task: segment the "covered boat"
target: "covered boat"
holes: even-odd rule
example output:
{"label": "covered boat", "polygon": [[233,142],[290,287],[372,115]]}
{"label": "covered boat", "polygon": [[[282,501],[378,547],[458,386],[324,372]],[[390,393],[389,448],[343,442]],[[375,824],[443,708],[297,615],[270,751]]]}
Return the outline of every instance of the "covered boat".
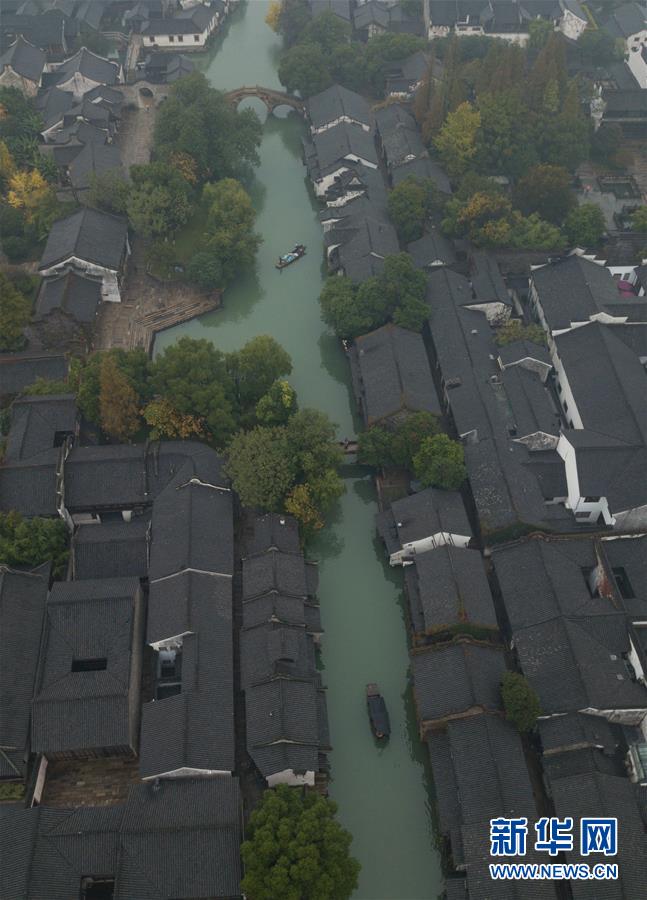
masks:
{"label": "covered boat", "polygon": [[366,686],[367,705],[370,722],[375,737],[379,739],[384,739],[389,737],[390,733],[390,723],[385,701],[379,691],[377,684],[371,683]]}
{"label": "covered boat", "polygon": [[276,264],[276,268],[280,270],[288,266],[306,254],[306,246],[298,243],[290,252],[284,255],[280,256]]}

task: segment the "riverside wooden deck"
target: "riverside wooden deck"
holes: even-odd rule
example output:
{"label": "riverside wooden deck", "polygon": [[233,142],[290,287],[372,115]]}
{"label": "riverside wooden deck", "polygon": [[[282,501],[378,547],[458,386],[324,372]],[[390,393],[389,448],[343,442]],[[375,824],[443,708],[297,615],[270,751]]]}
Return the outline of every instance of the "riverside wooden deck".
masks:
{"label": "riverside wooden deck", "polygon": [[98,316],[93,350],[104,350],[119,348],[127,350],[141,347],[151,354],[156,333],[218,308],[221,304],[222,294],[219,290],[207,294],[187,283],[178,281],[165,282],[151,276],[146,270],[143,245],[136,237],[123,288],[122,286],[122,303],[102,303]]}

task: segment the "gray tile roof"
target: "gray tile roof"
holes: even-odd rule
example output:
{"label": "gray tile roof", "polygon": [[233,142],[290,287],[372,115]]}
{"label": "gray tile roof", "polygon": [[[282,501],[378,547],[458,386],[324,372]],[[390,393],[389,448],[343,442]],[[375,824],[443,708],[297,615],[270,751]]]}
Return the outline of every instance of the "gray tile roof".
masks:
{"label": "gray tile roof", "polygon": [[497,629],[497,620],[490,590],[483,565],[483,561],[479,551],[444,546],[415,557],[414,566],[410,567],[412,577],[415,581],[415,595],[408,591],[412,612],[412,622],[419,623],[419,631],[436,631],[445,627],[467,623],[471,625]]}
{"label": "gray tile roof", "polygon": [[29,573],[13,571],[4,565],[0,565],[0,681],[2,688],[0,695],[0,771],[2,777],[22,775],[29,738],[31,703],[37,672],[40,642],[49,577],[49,565],[45,564]]}
{"label": "gray tile roof", "polygon": [[[636,801],[633,786],[627,778],[599,773],[558,778],[551,781],[551,790],[556,813],[559,817],[570,816],[576,822],[583,817],[618,817],[618,856],[613,858],[618,864],[618,880],[598,884],[575,881],[571,882],[574,900],[616,900],[638,900],[643,895],[647,876],[647,840]],[[576,832],[575,850],[567,854],[568,861],[574,863],[587,862],[587,858],[581,858],[577,851],[580,835]]]}
{"label": "gray tile roof", "polygon": [[618,741],[614,734],[612,725],[602,716],[586,714],[576,712],[539,719],[537,726],[544,754],[560,751],[572,750],[579,747],[594,747],[603,749],[605,753],[613,754],[617,748]]}
{"label": "gray tile roof", "polygon": [[128,508],[150,502],[144,462],[144,445],[106,445],[93,447],[74,447],[65,461],[65,505],[71,511],[93,510],[104,508]]}
{"label": "gray tile roof", "polygon": [[414,683],[414,692],[419,718],[424,721],[439,719],[477,707],[484,709],[497,710],[501,708],[500,681],[506,667],[502,651],[492,646],[474,644],[464,641],[435,648],[426,648],[413,652],[411,657]]}
{"label": "gray tile roof", "polygon": [[590,707],[600,709],[647,708],[647,688],[632,680],[623,658],[629,651],[629,640],[626,618],[621,612],[607,615],[568,617],[557,617],[515,632],[515,641],[521,668],[539,697],[544,714],[582,710]]}
{"label": "gray tile roof", "polygon": [[251,686],[272,678],[276,675],[300,678],[316,678],[316,666],[314,645],[312,637],[302,626],[291,626],[266,622],[256,626],[244,628],[240,634],[241,681],[243,690],[248,690]]}
{"label": "gray tile roof", "polygon": [[[32,709],[31,740],[34,751],[52,754],[74,751],[135,748],[137,741],[137,719],[139,703],[139,673],[142,631],[141,594],[138,579],[117,578],[55,583],[47,601],[46,620],[40,670]],[[76,660],[105,659],[105,668],[94,670],[74,669]]]}
{"label": "gray tile roof", "polygon": [[311,139],[315,152],[319,171],[322,173],[344,161],[347,156],[353,156],[377,166],[378,160],[373,134],[365,132],[359,125],[342,122],[324,131],[313,135]]}
{"label": "gray tile roof", "polygon": [[495,258],[490,254],[484,251],[476,251],[471,254],[470,265],[470,277],[472,286],[476,296],[476,303],[488,303],[492,302],[501,303],[511,307],[512,303],[511,299]]}
{"label": "gray tile roof", "polygon": [[0,354],[0,392],[4,395],[19,394],[24,388],[40,378],[48,380],[63,380],[67,378],[69,363],[64,355],[53,351],[27,351],[19,353],[10,353]]}
{"label": "gray tile roof", "polygon": [[627,3],[615,9],[608,20],[601,27],[614,38],[628,38],[638,33],[647,29],[647,9],[644,4],[634,2],[632,3]]}
{"label": "gray tile roof", "polygon": [[60,453],[60,449],[50,449],[26,460],[0,466],[0,511],[16,510],[26,517],[36,516],[57,516],[56,495],[56,473]]}
{"label": "gray tile roof", "polygon": [[255,517],[251,527],[252,533],[246,536],[246,545],[250,555],[261,553],[271,548],[275,548],[283,552],[300,552],[300,542],[297,522],[292,516],[272,513],[267,514]]}
{"label": "gray tile roof", "polygon": [[40,269],[46,269],[64,262],[74,255],[84,261],[115,270],[119,269],[126,249],[127,237],[127,224],[126,220],[89,208],[85,208],[63,219],[56,220],[51,228],[40,264]]}
{"label": "gray tile roof", "polygon": [[452,195],[452,188],[448,177],[446,173],[438,163],[426,157],[422,157],[401,164],[392,170],[392,179],[395,187],[402,181],[411,176],[415,176],[421,178],[429,178],[435,183],[438,190],[445,194]]}
{"label": "gray tile roof", "polygon": [[291,768],[297,773],[319,770],[319,751],[321,747],[321,730],[319,721],[317,697],[318,689],[314,681],[280,678],[251,686],[245,691],[245,699],[247,726],[247,750],[263,775],[267,777]]}
{"label": "gray tile roof", "polygon": [[92,81],[110,86],[119,82],[119,65],[94,53],[83,46],[81,49],[55,70],[56,84],[66,84],[77,72]]}
{"label": "gray tile roof", "polygon": [[341,247],[334,252],[337,256],[337,265],[334,256],[331,261],[334,267],[342,270],[345,275],[355,283],[360,283],[368,278],[381,273],[385,257],[399,253],[399,246],[395,230],[390,223],[366,217],[348,227],[345,234],[339,234]]}
{"label": "gray tile roof", "polygon": [[151,547],[149,577],[153,580],[188,569],[199,571],[231,575],[233,571],[233,538],[232,495],[230,491],[200,483],[192,483],[185,474],[183,468],[176,478],[157,497],[153,506]]}
{"label": "gray tile roof", "polygon": [[624,592],[620,591],[622,595],[622,604],[629,614],[633,616],[640,616],[644,610],[647,599],[647,536],[642,535],[630,538],[614,539],[616,538],[603,539],[602,543],[603,551],[609,567],[619,573],[624,569],[624,577],[629,581]]}
{"label": "gray tile roof", "polygon": [[307,101],[308,114],[313,128],[320,128],[343,117],[364,125],[373,126],[374,119],[369,103],[359,94],[339,84],[335,84],[324,91],[314,95]]}
{"label": "gray tile roof", "polygon": [[617,438],[628,444],[647,444],[647,374],[638,354],[616,336],[616,329],[631,329],[632,325],[610,326],[594,322],[558,335],[554,338],[557,352],[573,394],[576,406],[585,429]]}
{"label": "gray tile roof", "polygon": [[70,164],[68,171],[71,183],[77,190],[90,189],[93,178],[112,172],[116,175],[122,175],[122,162],[119,148],[113,144],[103,145],[92,142],[86,144]]}
{"label": "gray tile roof", "polygon": [[28,80],[39,84],[47,56],[42,50],[30,43],[20,36],[8,49],[5,53],[0,56],[0,72],[8,65],[19,75]]}
{"label": "gray tile roof", "polygon": [[460,493],[453,491],[445,491],[434,488],[428,488],[391,503],[391,508],[399,545],[418,540],[442,532],[471,537],[472,531]]}
{"label": "gray tile roof", "polygon": [[434,228],[427,232],[419,239],[407,245],[407,252],[411,256],[416,267],[422,269],[442,265],[449,266],[456,262],[456,256],[452,243],[438,229]]}
{"label": "gray tile roof", "polygon": [[577,255],[569,257],[533,270],[531,274],[531,280],[534,284],[549,327],[553,331],[570,327],[571,323],[588,321],[592,315],[605,311],[612,312],[614,305],[621,301],[616,283],[608,270],[604,267]]}
{"label": "gray tile roof", "polygon": [[243,559],[243,599],[246,600],[270,592],[296,597],[305,598],[309,595],[305,561],[302,555],[298,553],[284,553],[274,549]]}
{"label": "gray tile roof", "polygon": [[62,121],[65,114],[74,104],[74,100],[73,95],[69,92],[63,91],[54,86],[39,94],[34,100],[34,106],[40,111],[46,129]]}
{"label": "gray tile roof", "polygon": [[146,516],[129,522],[117,521],[79,526],[74,534],[72,545],[73,576],[75,580],[91,578],[135,577],[142,578],[147,577],[150,518]]}
{"label": "gray tile roof", "polygon": [[359,393],[358,400],[366,424],[370,425],[411,412],[424,411],[439,415],[441,411],[432,376],[427,355],[421,335],[390,323],[370,333],[356,338],[351,357],[352,364],[356,372],[354,382]]}
{"label": "gray tile roof", "polygon": [[307,0],[309,6],[312,12],[314,18],[326,12],[331,12],[338,17],[350,23],[352,19],[352,7],[351,0]]}
{"label": "gray tile roof", "polygon": [[56,309],[60,309],[82,323],[94,323],[101,299],[101,281],[75,272],[67,272],[62,275],[43,279],[36,301],[36,317],[43,318]]}
{"label": "gray tile roof", "polygon": [[11,408],[11,423],[5,451],[5,461],[10,463],[28,459],[62,444],[64,437],[69,434],[74,435],[76,428],[77,414],[74,394],[61,395],[27,396],[14,401]]}
{"label": "gray tile roof", "polygon": [[231,898],[240,896],[240,797],[238,779],[223,776],[209,779],[168,779],[156,785],[143,784],[132,787],[127,802],[121,805],[67,809],[5,807],[0,810],[3,848],[10,847],[11,866],[3,867],[2,897],[8,900],[36,899],[61,900],[78,895],[82,877],[90,875],[115,877],[114,900],[158,900],[162,897],[186,900],[198,897]]}
{"label": "gray tile roof", "polygon": [[232,586],[229,579],[191,572],[151,584],[148,609],[147,642],[153,643],[182,635],[181,693],[144,704],[142,714],[140,769],[143,777],[150,777],[185,767],[230,772],[234,765]]}

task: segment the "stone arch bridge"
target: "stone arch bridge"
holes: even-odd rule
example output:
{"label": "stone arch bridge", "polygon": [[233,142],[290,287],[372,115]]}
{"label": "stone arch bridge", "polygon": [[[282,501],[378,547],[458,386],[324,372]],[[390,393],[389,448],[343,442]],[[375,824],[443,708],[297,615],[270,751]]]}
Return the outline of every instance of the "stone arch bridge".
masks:
{"label": "stone arch bridge", "polygon": [[306,114],[306,106],[303,100],[293,95],[256,85],[257,86],[242,86],[225,94],[226,98],[233,106],[237,106],[242,100],[248,97],[255,97],[261,100],[265,105],[269,114],[272,114],[277,107],[287,105],[302,115]]}

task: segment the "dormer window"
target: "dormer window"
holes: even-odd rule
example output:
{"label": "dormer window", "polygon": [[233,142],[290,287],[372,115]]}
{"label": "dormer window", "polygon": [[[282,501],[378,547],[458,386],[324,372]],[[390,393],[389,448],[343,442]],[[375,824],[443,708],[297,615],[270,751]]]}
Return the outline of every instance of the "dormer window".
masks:
{"label": "dormer window", "polygon": [[623,599],[634,599],[636,595],[624,567],[614,567],[612,570],[618,589]]}
{"label": "dormer window", "polygon": [[113,900],[114,895],[115,881],[114,877],[110,876],[85,876],[81,878],[80,895],[80,900]]}
{"label": "dormer window", "polygon": [[158,651],[157,668],[157,679],[155,695],[157,700],[163,699],[181,693],[181,666],[182,656],[181,649],[174,649],[166,648]]}
{"label": "dormer window", "polygon": [[75,673],[81,672],[102,671],[107,669],[107,658],[103,657],[98,658],[76,658],[72,660],[71,671]]}

